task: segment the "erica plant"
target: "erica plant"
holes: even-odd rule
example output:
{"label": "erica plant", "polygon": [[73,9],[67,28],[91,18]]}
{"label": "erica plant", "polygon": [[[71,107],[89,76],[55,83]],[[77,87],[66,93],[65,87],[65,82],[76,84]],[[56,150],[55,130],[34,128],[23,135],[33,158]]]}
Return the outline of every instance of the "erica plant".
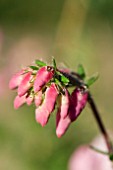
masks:
{"label": "erica plant", "polygon": [[[24,104],[30,105],[34,103],[36,107],[35,112],[35,117],[37,122],[43,126],[47,124],[50,117],[55,108],[57,108],[56,119],[56,134],[59,138],[64,135],[71,123],[75,121],[82,111],[88,102],[95,117],[101,132],[103,135],[108,149],[107,153],[111,161],[113,158],[113,148],[110,139],[101,119],[98,111],[94,101],[89,90],[89,86],[93,84],[98,78],[98,74],[94,75],[88,79],[82,65],[79,65],[76,72],[74,72],[68,69],[62,69],[57,67],[56,63],[54,57],[51,65],[47,65],[44,61],[36,60],[34,64],[26,67],[22,69],[12,77],[9,83],[9,88],[13,90],[13,89],[17,89],[17,95],[14,100],[14,108],[17,109]],[[92,147],[95,150],[104,154],[105,153],[96,148]],[[71,94],[69,90],[72,86],[74,89]]]}

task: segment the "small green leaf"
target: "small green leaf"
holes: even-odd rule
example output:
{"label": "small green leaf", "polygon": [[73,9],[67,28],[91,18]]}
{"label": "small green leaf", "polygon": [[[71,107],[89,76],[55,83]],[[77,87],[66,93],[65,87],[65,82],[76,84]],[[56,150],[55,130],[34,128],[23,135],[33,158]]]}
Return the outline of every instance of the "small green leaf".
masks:
{"label": "small green leaf", "polygon": [[29,66],[30,68],[34,70],[37,70],[40,69],[36,66]]}
{"label": "small green leaf", "polygon": [[39,66],[40,67],[46,66],[46,63],[42,61],[38,60],[35,60],[35,64]]}
{"label": "small green leaf", "polygon": [[79,64],[78,67],[77,72],[80,76],[83,80],[86,76],[85,71],[85,70],[82,64]]}
{"label": "small green leaf", "polygon": [[65,83],[63,84],[68,84],[69,83],[69,79],[63,75],[61,75],[61,82]]}
{"label": "small green leaf", "polygon": [[69,83],[69,79],[63,75],[63,74],[58,71],[55,73],[59,76],[59,80],[65,85],[67,85]]}
{"label": "small green leaf", "polygon": [[92,76],[87,80],[86,81],[86,85],[89,87],[90,86],[98,79],[99,75],[97,72],[96,74],[95,74]]}
{"label": "small green leaf", "polygon": [[52,61],[54,69],[55,71],[57,67],[56,66],[56,62],[54,57],[53,56]]}

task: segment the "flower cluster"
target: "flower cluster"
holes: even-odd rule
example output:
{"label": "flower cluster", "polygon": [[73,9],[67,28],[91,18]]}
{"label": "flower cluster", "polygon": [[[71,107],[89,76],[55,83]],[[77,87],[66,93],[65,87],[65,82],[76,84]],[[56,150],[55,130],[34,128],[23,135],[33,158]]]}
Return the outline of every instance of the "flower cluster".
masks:
{"label": "flower cluster", "polygon": [[9,88],[12,89],[17,89],[17,95],[15,99],[14,100],[14,108],[17,109],[25,103],[28,105],[35,103],[36,108],[35,113],[36,121],[42,125],[42,127],[46,125],[52,112],[54,111],[56,104],[58,105],[58,109],[56,117],[56,133],[58,137],[60,137],[64,134],[71,123],[76,120],[76,119],[86,105],[88,97],[88,91],[84,89],[78,88],[80,87],[75,87],[74,91],[70,94],[67,88],[70,84],[70,80],[66,77],[65,77],[61,71],[56,68],[56,65],[55,60],[53,66],[47,66],[44,62],[37,60],[36,59],[35,65],[24,68],[19,72],[14,75],[11,79],[9,83]]}

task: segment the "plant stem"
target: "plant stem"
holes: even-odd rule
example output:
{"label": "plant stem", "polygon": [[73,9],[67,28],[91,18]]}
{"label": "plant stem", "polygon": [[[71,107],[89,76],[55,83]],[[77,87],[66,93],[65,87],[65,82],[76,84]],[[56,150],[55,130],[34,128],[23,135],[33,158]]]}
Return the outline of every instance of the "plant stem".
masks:
{"label": "plant stem", "polygon": [[99,111],[98,111],[95,103],[90,93],[89,91],[88,102],[90,105],[92,111],[96,120],[100,130],[103,135],[108,149],[109,153],[113,153],[113,150],[109,135],[108,134],[104,125],[100,116]]}
{"label": "plant stem", "polygon": [[[108,150],[109,154],[113,154],[113,149],[111,141],[109,136],[103,123],[98,110],[93,98],[92,97],[90,92],[88,92],[88,102],[90,106],[96,120],[99,128],[105,140]],[[79,87],[82,87],[84,90],[86,87],[86,86],[82,79],[81,80],[80,76],[73,72],[72,71],[72,75],[71,73],[67,73],[63,72],[61,73],[69,79],[71,84],[75,86],[75,85]]]}

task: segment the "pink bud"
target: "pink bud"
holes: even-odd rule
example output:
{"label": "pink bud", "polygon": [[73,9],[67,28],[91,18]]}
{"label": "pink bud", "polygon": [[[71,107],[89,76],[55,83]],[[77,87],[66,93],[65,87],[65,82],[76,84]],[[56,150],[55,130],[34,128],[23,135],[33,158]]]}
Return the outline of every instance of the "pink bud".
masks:
{"label": "pink bud", "polygon": [[27,72],[29,73],[26,73],[25,77],[23,79],[20,84],[18,88],[18,95],[21,96],[25,94],[32,86],[32,83],[30,82],[33,77],[31,74],[33,73],[31,72]]}
{"label": "pink bud", "polygon": [[34,91],[37,92],[47,83],[52,79],[54,72],[53,74],[53,70],[51,70],[53,68],[50,68],[51,69],[48,71],[49,68],[47,66],[44,67],[40,68],[37,73],[35,82],[34,83]]}
{"label": "pink bud", "polygon": [[46,89],[44,102],[43,102],[41,106],[39,106],[36,110],[36,121],[38,122],[43,126],[45,126],[47,124],[49,117],[51,113],[54,109],[56,100],[58,95],[58,92],[55,84],[53,83],[52,82],[51,86]]}
{"label": "pink bud", "polygon": [[31,93],[27,98],[26,96],[26,101],[27,105],[31,105],[34,99],[33,95]]}
{"label": "pink bud", "polygon": [[40,90],[35,96],[35,104],[37,108],[41,103],[42,101],[42,91]]}
{"label": "pink bud", "polygon": [[17,109],[23,105],[26,101],[26,93],[24,96],[20,97],[21,96],[16,96],[15,100],[14,101],[14,108]]}
{"label": "pink bud", "polygon": [[70,114],[69,115],[72,121],[74,121],[79,115],[84,108],[87,102],[88,96],[88,92],[87,91],[83,91],[83,93],[80,89],[76,88],[71,95],[71,99],[70,110]]}
{"label": "pink bud", "polygon": [[69,96],[70,98],[69,93],[67,89],[64,89],[64,93],[66,93],[61,96],[61,100],[60,113],[61,117],[64,118],[67,116],[69,108],[70,101]]}
{"label": "pink bud", "polygon": [[[78,116],[81,112],[85,106],[87,101],[88,96],[88,92],[82,92],[78,89],[75,89],[72,94],[70,98],[70,104],[68,110],[67,115],[66,117],[61,116],[63,112],[63,110],[61,114],[61,110],[62,106],[58,111],[56,121],[57,121],[56,124],[56,133],[59,138],[63,135],[64,135],[68,128],[71,122],[75,121]],[[64,106],[64,110],[65,112],[65,108]]]}
{"label": "pink bud", "polygon": [[25,75],[25,73],[24,75],[25,70],[21,70],[21,71],[17,73],[14,75],[13,76],[11,79],[9,83],[9,87],[10,89],[14,89],[18,87],[23,79]]}
{"label": "pink bud", "polygon": [[56,123],[56,134],[59,138],[63,136],[67,130],[71,122],[71,118],[70,120],[69,116],[65,117],[66,118],[62,118],[60,114],[60,111],[57,112]]}

